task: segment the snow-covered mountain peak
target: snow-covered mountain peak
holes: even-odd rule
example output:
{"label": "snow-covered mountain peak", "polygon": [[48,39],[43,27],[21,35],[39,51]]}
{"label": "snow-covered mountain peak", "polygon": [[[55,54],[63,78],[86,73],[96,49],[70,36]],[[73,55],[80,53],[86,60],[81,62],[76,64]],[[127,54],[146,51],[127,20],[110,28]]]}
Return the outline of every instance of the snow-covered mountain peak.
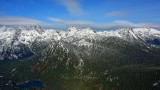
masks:
{"label": "snow-covered mountain peak", "polygon": [[72,26],[73,27],[69,27],[67,32],[67,36],[73,36],[78,30],[76,27]]}
{"label": "snow-covered mountain peak", "polygon": [[24,30],[35,30],[42,29],[41,26],[20,26],[17,28]]}
{"label": "snow-covered mountain peak", "polygon": [[148,33],[149,34],[156,34],[160,33],[160,31],[152,28],[128,28],[124,29],[120,29],[116,30],[116,32],[120,32],[118,33],[123,32],[127,33],[132,32],[136,34],[139,33],[144,34]]}
{"label": "snow-covered mountain peak", "polygon": [[158,39],[160,40],[160,31],[152,28],[129,28],[125,29],[119,29],[114,32],[116,32],[124,39],[131,42],[136,42],[134,41],[138,42],[136,41],[141,42],[145,42],[145,43],[151,40]]}
{"label": "snow-covered mountain peak", "polygon": [[159,34],[160,36],[160,31],[152,28],[135,28],[132,30],[136,33],[146,34],[150,35],[153,34],[154,35]]}
{"label": "snow-covered mountain peak", "polygon": [[9,51],[7,50],[12,51],[11,59],[13,56],[21,57],[13,54],[18,53],[15,51],[21,52],[25,51],[24,47],[29,49],[33,47],[34,44],[36,47],[40,47],[49,43],[60,42],[66,42],[72,44],[70,45],[75,45],[79,47],[81,46],[85,46],[89,47],[93,45],[95,41],[100,41],[107,38],[112,37],[116,37],[120,39],[126,40],[126,41],[134,43],[135,42],[154,45],[159,45],[160,47],[160,31],[155,29],[149,28],[135,28],[121,29],[110,31],[98,31],[96,32],[90,28],[86,28],[82,29],[74,27],[70,27],[69,26],[68,31],[63,31],[51,29],[43,29],[37,26],[33,27],[34,26],[30,27],[9,28],[4,26],[5,27],[0,27],[0,53],[5,51],[7,52]]}
{"label": "snow-covered mountain peak", "polygon": [[95,34],[96,32],[89,27],[87,28],[82,29],[83,32],[87,34]]}
{"label": "snow-covered mountain peak", "polygon": [[79,30],[74,26],[72,26],[68,28],[68,32],[75,32]]}
{"label": "snow-covered mountain peak", "polygon": [[49,41],[55,40],[53,41],[62,40],[60,39],[70,42],[72,42],[76,40],[89,39],[99,40],[100,39],[106,37],[116,37],[121,38],[125,40],[133,42],[136,41],[141,41],[145,42],[148,40],[160,39],[160,31],[155,29],[149,28],[134,28],[120,29],[113,31],[98,31],[96,32],[90,28],[78,29],[80,28],[73,27],[73,26],[68,28],[68,31],[58,31],[51,29],[42,29],[42,28],[38,26],[34,26],[20,27],[17,29],[12,28],[8,28],[4,26],[5,27],[0,27],[0,37],[1,43],[3,40],[3,44],[6,43],[11,43],[11,41],[15,40],[19,42],[20,43],[26,44],[30,44],[36,40],[41,41],[51,40]]}
{"label": "snow-covered mountain peak", "polygon": [[[93,36],[94,35],[96,34],[92,29],[89,28],[80,29],[75,27],[69,27],[67,32],[65,32],[66,34],[64,35],[63,33],[63,35],[62,38],[71,38],[72,37],[72,38],[84,38],[84,37],[90,37],[91,35]],[[67,35],[65,36],[65,35]],[[63,37],[64,36],[64,37]]]}

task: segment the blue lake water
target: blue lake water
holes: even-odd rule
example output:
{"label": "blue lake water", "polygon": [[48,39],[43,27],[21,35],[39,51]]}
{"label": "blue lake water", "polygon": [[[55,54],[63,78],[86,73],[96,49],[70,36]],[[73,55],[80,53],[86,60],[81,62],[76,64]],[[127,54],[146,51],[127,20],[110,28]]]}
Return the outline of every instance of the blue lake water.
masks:
{"label": "blue lake water", "polygon": [[44,87],[44,83],[40,81],[30,81],[32,82],[27,82],[20,84],[17,85],[18,88],[30,88],[30,87],[43,88]]}

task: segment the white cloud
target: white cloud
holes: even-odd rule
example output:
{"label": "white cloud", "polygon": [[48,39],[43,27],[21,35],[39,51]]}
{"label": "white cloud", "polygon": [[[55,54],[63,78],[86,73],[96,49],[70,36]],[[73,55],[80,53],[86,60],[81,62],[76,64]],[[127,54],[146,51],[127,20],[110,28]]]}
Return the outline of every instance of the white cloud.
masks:
{"label": "white cloud", "polygon": [[64,20],[56,18],[47,18],[50,20],[56,23],[67,25],[87,25],[94,24],[94,23],[89,21],[83,20],[78,20],[74,21]]}
{"label": "white cloud", "polygon": [[106,15],[110,17],[121,16],[123,16],[127,14],[129,12],[123,11],[113,11],[106,14]]}
{"label": "white cloud", "polygon": [[81,10],[79,0],[60,0],[59,2],[64,6],[65,6],[72,16],[73,15],[80,16],[84,14],[82,11],[82,8]]}
{"label": "white cloud", "polygon": [[117,20],[112,23],[114,25],[123,26],[127,26],[136,27],[140,27],[140,25],[129,21],[123,20]]}
{"label": "white cloud", "polygon": [[21,17],[11,16],[0,16],[0,25],[33,25],[42,24],[42,22],[34,19]]}
{"label": "white cloud", "polygon": [[134,23],[129,21],[123,20],[116,20],[112,22],[108,23],[97,23],[89,21],[81,20],[71,21],[73,20],[64,20],[56,18],[47,18],[52,21],[56,24],[58,24],[64,26],[69,26],[73,25],[74,26],[85,27],[89,27],[102,29],[115,28],[119,28],[134,27],[151,27],[156,28],[160,27],[160,24],[148,23]]}

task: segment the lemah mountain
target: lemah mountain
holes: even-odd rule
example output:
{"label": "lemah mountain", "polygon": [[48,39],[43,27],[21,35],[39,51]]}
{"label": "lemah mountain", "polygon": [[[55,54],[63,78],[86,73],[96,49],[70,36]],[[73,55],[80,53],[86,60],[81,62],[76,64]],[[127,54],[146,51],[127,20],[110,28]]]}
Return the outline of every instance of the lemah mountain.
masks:
{"label": "lemah mountain", "polygon": [[21,83],[28,81],[42,81],[46,86],[50,90],[159,90],[160,86],[153,84],[160,80],[160,31],[152,28],[124,28],[115,30],[103,31],[95,31],[90,28],[86,28],[82,29],[74,27],[70,27],[66,30],[43,29],[38,26],[29,26],[25,27],[11,28],[3,26],[4,27],[0,27],[0,90],[13,90],[16,88],[16,84]]}

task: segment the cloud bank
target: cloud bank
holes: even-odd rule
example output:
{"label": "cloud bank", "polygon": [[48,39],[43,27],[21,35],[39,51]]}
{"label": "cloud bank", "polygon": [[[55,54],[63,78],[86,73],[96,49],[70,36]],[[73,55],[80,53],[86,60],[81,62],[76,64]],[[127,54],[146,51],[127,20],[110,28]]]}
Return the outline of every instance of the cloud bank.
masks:
{"label": "cloud bank", "polygon": [[64,20],[57,18],[51,18],[53,17],[49,18],[48,19],[56,23],[67,25],[87,25],[94,24],[94,23],[89,21],[83,20],[78,20],[74,21]]}
{"label": "cloud bank", "polygon": [[124,11],[113,11],[106,14],[106,16],[112,17],[119,16],[123,16],[128,14],[128,12]]}
{"label": "cloud bank", "polygon": [[42,22],[41,21],[29,18],[22,17],[10,16],[0,16],[0,25],[36,25],[44,23]]}
{"label": "cloud bank", "polygon": [[39,25],[47,27],[54,27],[58,28],[71,26],[84,27],[89,27],[99,29],[114,29],[119,28],[136,27],[146,27],[159,28],[160,30],[160,24],[152,23],[134,23],[129,21],[123,20],[116,20],[112,22],[106,23],[96,23],[91,21],[83,20],[65,20],[57,18],[51,17],[47,19],[53,22],[49,23],[47,23],[39,21],[39,20],[28,18],[23,17],[9,16],[0,16],[0,25]]}
{"label": "cloud bank", "polygon": [[149,27],[156,28],[160,28],[160,24],[148,23],[134,23],[129,21],[123,20],[116,20],[112,22],[108,23],[97,23],[89,21],[83,20],[74,20],[76,21],[68,20],[64,20],[57,18],[47,18],[52,21],[56,24],[62,25],[65,26],[72,26],[85,27],[89,27],[103,29],[111,28],[109,29],[114,28],[120,28],[135,27]]}

